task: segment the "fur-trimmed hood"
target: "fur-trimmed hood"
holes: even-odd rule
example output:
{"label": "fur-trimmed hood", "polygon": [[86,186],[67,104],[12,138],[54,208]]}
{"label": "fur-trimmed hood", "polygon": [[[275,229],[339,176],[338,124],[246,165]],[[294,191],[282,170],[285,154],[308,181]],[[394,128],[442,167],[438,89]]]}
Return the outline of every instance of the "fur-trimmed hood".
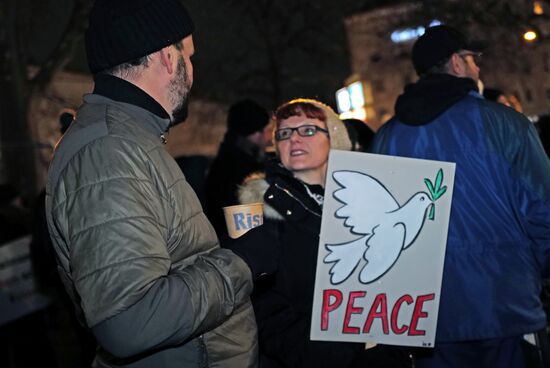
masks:
{"label": "fur-trimmed hood", "polygon": [[238,189],[238,198],[240,204],[263,203],[264,205],[264,217],[273,220],[284,220],[283,216],[279,214],[276,210],[264,201],[264,196],[269,187],[269,183],[266,181],[265,174],[259,172],[252,174],[245,179]]}

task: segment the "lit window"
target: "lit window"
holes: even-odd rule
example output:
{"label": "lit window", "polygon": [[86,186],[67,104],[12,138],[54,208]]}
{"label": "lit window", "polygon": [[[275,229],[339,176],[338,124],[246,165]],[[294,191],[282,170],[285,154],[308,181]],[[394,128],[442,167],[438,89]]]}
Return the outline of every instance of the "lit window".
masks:
{"label": "lit window", "polygon": [[346,112],[351,110],[351,101],[350,94],[348,90],[349,89],[345,87],[340,89],[336,92],[337,106],[340,114],[341,113]]}
{"label": "lit window", "polygon": [[533,8],[533,13],[536,15],[543,15],[544,13],[544,9],[541,1],[534,1]]}
{"label": "lit window", "polygon": [[[395,43],[401,43],[414,40],[423,35],[426,29],[426,28],[422,26],[417,26],[419,27],[395,30],[391,35],[391,40]],[[442,24],[442,22],[436,19],[434,19],[429,23],[429,27],[437,26]]]}
{"label": "lit window", "polygon": [[363,107],[365,102],[364,98],[363,87],[362,83],[359,81],[353,83],[349,85],[349,89],[351,104],[352,109],[356,109],[361,108]]}

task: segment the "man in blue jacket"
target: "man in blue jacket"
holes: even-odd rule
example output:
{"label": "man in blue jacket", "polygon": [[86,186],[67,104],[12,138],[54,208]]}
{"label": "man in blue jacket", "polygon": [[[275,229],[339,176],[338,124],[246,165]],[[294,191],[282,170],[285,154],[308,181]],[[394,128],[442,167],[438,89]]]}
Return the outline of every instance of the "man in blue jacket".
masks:
{"label": "man in blue jacket", "polygon": [[456,174],[443,278],[435,349],[421,353],[417,360],[417,367],[524,367],[521,344],[522,336],[545,329],[546,321],[540,298],[541,279],[549,276],[550,226],[550,162],[543,149],[535,129],[525,117],[508,107],[485,100],[477,93],[480,48],[455,29],[444,25],[430,28],[417,40],[412,51],[413,64],[420,77],[419,81],[406,87],[404,93],[397,99],[394,117],[380,129],[371,147],[373,153],[456,162]]}

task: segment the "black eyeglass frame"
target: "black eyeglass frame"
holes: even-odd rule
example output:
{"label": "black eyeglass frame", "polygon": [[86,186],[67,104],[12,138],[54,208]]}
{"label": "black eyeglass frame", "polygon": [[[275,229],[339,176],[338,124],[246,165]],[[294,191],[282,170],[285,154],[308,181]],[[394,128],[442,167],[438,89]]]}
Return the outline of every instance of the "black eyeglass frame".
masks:
{"label": "black eyeglass frame", "polygon": [[[313,124],[307,124],[296,127],[292,127],[282,128],[275,130],[274,136],[276,141],[281,141],[286,140],[291,138],[292,134],[296,131],[300,137],[310,137],[315,135],[319,132],[322,132],[328,134],[328,130]],[[280,135],[280,132],[290,132],[286,137]],[[306,129],[313,129],[312,132],[314,133],[308,133]]]}
{"label": "black eyeglass frame", "polygon": [[472,58],[475,64],[479,66],[482,60],[482,52],[466,51],[462,51],[457,53],[464,61],[467,56],[472,56]]}

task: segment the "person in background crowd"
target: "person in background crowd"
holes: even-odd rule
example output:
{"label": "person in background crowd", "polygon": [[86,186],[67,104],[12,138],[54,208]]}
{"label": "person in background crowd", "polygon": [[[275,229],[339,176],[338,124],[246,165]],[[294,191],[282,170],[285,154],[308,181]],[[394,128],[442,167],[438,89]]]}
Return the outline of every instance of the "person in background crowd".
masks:
{"label": "person in background crowd", "polygon": [[77,112],[72,109],[66,109],[60,114],[59,118],[60,130],[61,134],[64,134],[68,129],[72,123],[74,119],[76,113]]}
{"label": "person in background crowd", "polygon": [[[48,311],[48,317],[50,321],[50,330],[61,330],[67,325],[70,331],[75,337],[76,356],[73,365],[77,367],[90,367],[95,356],[96,342],[92,334],[79,323],[76,317],[71,300],[65,291],[58,273],[54,249],[49,235],[45,209],[45,188],[37,196],[33,207],[30,252],[34,274],[38,290],[52,300],[52,306]],[[59,116],[59,131],[63,135],[72,124],[76,112],[71,109],[64,109]],[[60,355],[61,346],[56,346],[55,341],[51,342]],[[64,318],[68,318],[68,323],[65,323]],[[56,334],[50,332],[50,336]]]}
{"label": "person in background crowd", "polygon": [[271,118],[270,121],[264,128],[263,131],[263,140],[265,148],[265,161],[272,159],[276,157],[275,147],[273,143],[273,136],[274,126],[275,126],[274,122]]}
{"label": "person in background crowd", "polygon": [[[168,129],[186,119],[188,97],[193,81],[193,21],[179,0],[96,0],[91,11],[85,40],[88,62],[95,84],[93,93],[85,96],[73,122],[57,146],[49,169],[46,190],[46,216],[61,278],[82,322],[92,331],[99,345],[94,364],[99,367],[255,367],[257,362],[256,328],[249,295],[253,287],[252,271],[262,274],[275,271],[275,256],[254,261],[254,269],[230,250],[220,248],[215,232],[203,212],[199,202],[177,165],[164,146]],[[269,250],[262,247],[262,256]]]}
{"label": "person in background crowd", "polygon": [[228,239],[223,245],[233,249],[246,256],[247,249],[278,249],[279,261],[276,274],[258,280],[253,298],[254,308],[259,332],[260,368],[287,367],[313,368],[334,367],[400,367],[408,365],[408,357],[400,349],[379,346],[365,351],[365,344],[311,341],[309,336],[322,209],[329,149],[350,150],[351,144],[346,128],[330,107],[311,99],[295,99],[284,104],[275,111],[275,123],[274,142],[279,160],[268,162],[265,174],[250,176],[238,192],[242,204],[264,202],[264,223],[235,240]]}
{"label": "person in background crowd", "polygon": [[485,88],[483,93],[483,97],[490,101],[497,102],[507,106],[511,107],[511,103],[509,102],[507,97],[501,90],[497,89],[489,88]]}
{"label": "person in background crowd", "polygon": [[[0,368],[22,368],[40,366],[57,367],[57,362],[53,348],[48,338],[47,315],[46,305],[32,311],[26,310],[13,320],[0,318]],[[0,248],[10,246],[12,250],[8,252],[2,251],[2,258],[7,256],[15,250],[12,242],[29,234],[30,230],[30,213],[24,205],[18,189],[14,185],[6,183],[0,185]],[[11,302],[17,305],[18,300],[12,298],[4,289],[5,286],[9,291],[11,282],[20,283],[24,281],[16,279],[23,276],[9,267],[25,267],[25,252],[17,253],[17,259],[11,258],[16,263],[1,261],[2,281],[0,285],[0,313],[6,313],[5,308],[10,309]],[[35,279],[29,279],[30,273],[25,280],[27,284]],[[25,306],[25,302],[21,302],[18,307]]]}
{"label": "person in background crowd", "polygon": [[542,278],[550,276],[550,163],[542,148],[536,130],[526,117],[507,107],[484,99],[478,94],[476,82],[479,77],[480,45],[470,41],[456,29],[444,25],[429,28],[413,45],[412,60],[420,80],[407,86],[395,105],[396,115],[377,132],[370,150],[374,153],[457,163],[439,310],[435,348],[419,352],[415,367],[473,367],[484,368],[524,367],[522,336],[546,329],[546,320],[540,298]]}
{"label": "person in background crowd", "polygon": [[195,154],[197,155],[188,155],[175,157],[176,162],[183,173],[187,181],[197,196],[203,208],[205,208],[206,204],[205,192],[206,188],[206,179],[209,168],[213,160],[210,155]]}
{"label": "person in background crowd", "polygon": [[508,102],[509,102],[511,107],[515,109],[517,112],[522,113],[523,113],[523,108],[521,102],[515,94],[509,94],[507,97]]}
{"label": "person in background crowd", "polygon": [[22,236],[27,235],[30,231],[30,213],[27,208],[24,207],[22,199],[16,187],[11,184],[0,184],[0,244],[4,243]]}
{"label": "person in background crowd", "polygon": [[[45,291],[51,287],[56,287],[60,282],[57,270],[53,246],[49,235],[45,209],[45,188],[38,195],[35,200],[32,217],[32,240],[30,245],[34,271],[37,276],[37,281],[41,289]],[[73,120],[76,112],[71,109],[66,109],[60,113],[58,120],[59,124],[59,130],[62,136],[66,132]]]}
{"label": "person in background crowd", "polygon": [[206,182],[205,200],[206,204],[205,212],[220,237],[228,234],[224,218],[223,207],[237,204],[237,187],[250,174],[263,169],[263,157],[265,146],[265,142],[263,130],[269,124],[269,114],[263,107],[251,100],[241,100],[230,107],[227,118],[227,131],[219,149],[218,153],[211,166]]}
{"label": "person in background crowd", "polygon": [[375,133],[371,129],[366,123],[361,120],[357,119],[350,118],[343,120],[352,144],[352,151],[366,152]]}

